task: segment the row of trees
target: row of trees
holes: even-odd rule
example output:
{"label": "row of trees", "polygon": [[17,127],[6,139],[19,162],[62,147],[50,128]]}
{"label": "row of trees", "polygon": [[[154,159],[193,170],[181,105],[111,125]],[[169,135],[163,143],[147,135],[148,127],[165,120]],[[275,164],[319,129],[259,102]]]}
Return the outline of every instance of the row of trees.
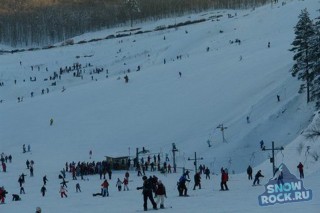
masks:
{"label": "row of trees", "polygon": [[292,44],[293,47],[289,50],[295,53],[293,59],[295,62],[291,70],[292,76],[297,78],[302,81],[299,92],[303,92],[306,91],[307,97],[307,102],[315,102],[317,110],[320,108],[320,16],[314,20],[311,20],[307,9],[304,9],[299,16],[299,19],[295,27],[295,38]]}
{"label": "row of trees", "polygon": [[214,8],[214,9],[229,8],[235,9],[238,8],[244,9],[263,5],[270,2],[270,0],[75,0],[1,0],[0,11],[0,43],[14,47],[21,46],[44,46],[59,42],[86,32],[95,31],[107,28],[124,25],[130,22],[131,26],[137,21],[155,20],[168,17],[177,16],[192,12],[199,12]]}

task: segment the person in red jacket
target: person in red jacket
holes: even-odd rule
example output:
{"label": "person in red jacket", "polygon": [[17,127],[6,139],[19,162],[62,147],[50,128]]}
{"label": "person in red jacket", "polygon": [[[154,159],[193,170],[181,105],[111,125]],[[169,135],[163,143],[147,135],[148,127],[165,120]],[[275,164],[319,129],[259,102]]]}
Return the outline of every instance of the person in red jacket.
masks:
{"label": "person in red jacket", "polygon": [[166,191],[165,187],[160,179],[159,181],[158,179],[157,186],[155,193],[156,201],[157,205],[158,205],[160,201],[160,208],[163,209],[164,207],[164,198],[168,197],[166,195]]}
{"label": "person in red jacket", "polygon": [[105,181],[101,184],[102,188],[102,196],[105,197],[105,196],[109,196],[108,188],[109,184],[107,180],[103,180]]}
{"label": "person in red jacket", "polygon": [[124,187],[124,191],[127,191],[125,190],[129,191],[128,185],[128,181],[129,182],[127,177],[125,177],[123,181]]}
{"label": "person in red jacket", "polygon": [[229,190],[227,185],[228,177],[228,173],[224,171],[226,170],[222,169],[221,170],[221,185],[220,183],[221,188],[220,191]]}
{"label": "person in red jacket", "polygon": [[300,175],[300,179],[304,178],[303,163],[302,165],[301,161],[297,167],[299,170]]}

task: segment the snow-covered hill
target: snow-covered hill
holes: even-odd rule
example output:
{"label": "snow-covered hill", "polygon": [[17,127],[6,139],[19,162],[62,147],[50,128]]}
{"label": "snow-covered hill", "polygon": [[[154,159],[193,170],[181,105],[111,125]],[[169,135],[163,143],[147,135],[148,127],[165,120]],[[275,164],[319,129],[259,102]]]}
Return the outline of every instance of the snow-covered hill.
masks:
{"label": "snow-covered hill", "polygon": [[[66,162],[99,161],[104,160],[104,156],[135,156],[135,149],[145,147],[154,155],[160,154],[163,159],[167,153],[172,160],[172,143],[176,143],[178,173],[165,176],[158,173],[146,173],[159,176],[167,186],[168,194],[167,204],[174,207],[166,210],[173,212],[272,212],[282,210],[297,212],[316,212],[319,207],[317,200],[319,189],[319,165],[307,151],[318,152],[319,148],[316,143],[310,141],[300,147],[305,138],[302,133],[313,120],[313,107],[306,104],[306,95],[297,93],[300,82],[290,76],[289,70],[293,64],[292,55],[288,50],[294,37],[293,28],[302,9],[307,8],[313,18],[318,17],[319,1],[279,1],[279,3],[249,10],[214,11],[134,26],[144,31],[184,21],[208,18],[206,22],[176,28],[52,49],[0,55],[0,81],[5,85],[0,87],[0,133],[1,137],[0,152],[13,155],[13,163],[7,165],[7,173],[0,172],[0,183],[10,192],[6,205],[0,206],[1,212],[32,212],[38,204],[46,212],[134,212],[142,207],[142,196],[134,189],[143,183],[131,170],[130,192],[117,192],[115,186],[117,177],[123,178],[124,171],[115,171],[111,180],[110,197],[101,199],[90,195],[99,191],[101,182],[98,176],[90,176],[88,181],[80,182],[83,193],[74,193],[76,181],[72,181],[69,173],[69,199],[61,199],[58,193],[59,185],[58,174]],[[276,164],[285,163],[293,174],[297,175],[296,165],[304,161],[306,172],[305,186],[313,189],[313,201],[269,207],[259,207],[257,199],[264,189],[260,187],[251,187],[251,181],[247,181],[244,173],[249,164],[254,166],[254,172],[261,168],[265,175],[264,184],[271,175],[270,152],[259,149],[261,139],[269,149],[273,140],[277,147],[283,146],[285,150],[277,153]],[[197,163],[206,164],[214,174],[213,180],[203,180],[203,190],[189,191],[190,197],[185,199],[177,197],[176,182],[181,174],[181,167],[194,169],[192,158],[195,152],[204,159]],[[18,177],[23,172],[29,174],[25,165],[26,159],[35,161],[35,177],[28,177],[25,185],[26,193],[20,202],[10,202],[10,194],[19,192]],[[230,173],[229,192],[219,192],[220,167],[228,168]],[[79,36],[75,41],[104,37],[110,34],[129,29],[121,28]],[[49,178],[47,197],[41,197],[40,191],[44,174]],[[31,145],[31,152],[22,154],[22,144]],[[225,128],[223,142],[221,129],[217,127],[223,124]],[[81,68],[74,70],[73,64],[80,64]],[[89,159],[89,150],[93,150],[93,159]],[[127,84],[123,78],[126,74],[130,78]],[[54,119],[53,126],[49,125],[50,118]]]}

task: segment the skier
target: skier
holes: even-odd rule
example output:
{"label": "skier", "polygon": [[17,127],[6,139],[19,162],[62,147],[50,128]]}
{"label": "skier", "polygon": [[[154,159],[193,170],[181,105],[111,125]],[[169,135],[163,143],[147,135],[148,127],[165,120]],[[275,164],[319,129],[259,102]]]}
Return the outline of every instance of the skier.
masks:
{"label": "skier", "polygon": [[54,125],[53,124],[53,118],[51,118],[50,121],[50,126]]}
{"label": "skier", "polygon": [[255,178],[253,184],[254,187],[257,182],[258,186],[260,183],[260,179],[258,178],[263,177],[265,177],[261,174],[261,170],[260,170],[256,173]]}
{"label": "skier", "polygon": [[19,177],[18,181],[20,185],[21,188],[22,186],[22,184],[25,183],[25,178],[26,174],[25,176],[23,172]]}
{"label": "skier", "polygon": [[61,183],[59,183],[63,185],[62,186],[67,188],[66,182],[67,183],[69,182],[67,181],[63,178],[61,179],[63,179]]}
{"label": "skier", "polygon": [[118,178],[117,181],[116,186],[118,189],[118,191],[121,191],[123,182]]}
{"label": "skier", "polygon": [[253,171],[251,166],[249,165],[247,169],[248,179],[248,180],[252,180],[252,175]]}
{"label": "skier", "polygon": [[227,184],[228,178],[228,174],[222,167],[221,169],[221,185],[220,183],[221,188],[220,191],[229,190]]}
{"label": "skier", "polygon": [[201,189],[201,179],[200,172],[197,172],[194,176],[194,183],[195,181],[193,189],[194,191],[196,188],[196,186],[199,186],[199,189]]}
{"label": "skier", "polygon": [[277,101],[280,102],[280,97],[281,96],[277,95]]}
{"label": "skier", "polygon": [[42,186],[40,191],[43,197],[45,196],[46,191],[46,187],[44,185]]}
{"label": "skier", "polygon": [[301,161],[297,167],[299,169],[300,179],[304,178],[303,163],[302,165]]}
{"label": "skier", "polygon": [[142,191],[144,203],[143,206],[145,211],[147,211],[147,200],[149,199],[151,202],[153,206],[153,209],[157,210],[157,205],[154,200],[153,197],[152,191],[153,189],[153,185],[151,180],[146,177],[148,176],[143,176],[142,178],[143,182],[143,186],[141,187],[137,187],[137,191],[138,190],[142,189],[144,191]]}
{"label": "skier", "polygon": [[78,182],[76,185],[76,192],[81,192],[80,184]]}
{"label": "skier", "polygon": [[30,177],[33,177],[34,176],[33,171],[34,171],[33,166],[30,166]]}
{"label": "skier", "polygon": [[260,142],[260,147],[263,151],[264,147],[264,141],[262,139]]}
{"label": "skier", "polygon": [[24,143],[23,146],[23,153],[26,153],[26,148]]}
{"label": "skier", "polygon": [[186,182],[190,182],[189,178],[188,180],[187,177],[186,173],[184,173],[180,178],[177,184],[179,193],[179,196],[188,196],[187,193],[187,191]]}
{"label": "skier", "polygon": [[63,196],[67,197],[67,193],[66,195],[67,190],[65,189],[63,185],[60,187],[60,192],[59,190],[61,198],[65,197]]}
{"label": "skier", "polygon": [[46,183],[48,180],[46,176],[46,174],[43,178],[43,184],[46,185]]}
{"label": "skier", "polygon": [[157,198],[156,202],[158,205],[160,201],[160,209],[163,209],[164,207],[164,198],[167,198],[166,194],[166,190],[164,185],[163,184],[161,180],[158,180],[157,185],[157,187],[155,193],[155,197]]}

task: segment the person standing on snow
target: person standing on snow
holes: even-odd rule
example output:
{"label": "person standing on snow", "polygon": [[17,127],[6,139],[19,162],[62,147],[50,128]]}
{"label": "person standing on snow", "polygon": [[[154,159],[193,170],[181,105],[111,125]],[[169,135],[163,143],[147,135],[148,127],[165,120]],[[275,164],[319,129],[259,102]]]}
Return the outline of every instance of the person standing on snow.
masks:
{"label": "person standing on snow", "polygon": [[147,178],[147,176],[143,176],[142,178],[143,182],[143,186],[141,187],[137,187],[137,191],[138,190],[142,189],[144,191],[142,191],[144,203],[143,206],[145,211],[147,211],[148,210],[147,205],[147,200],[149,199],[151,202],[153,206],[153,209],[157,210],[157,205],[154,200],[153,197],[153,192],[152,194],[153,187],[152,180]]}
{"label": "person standing on snow", "polygon": [[42,186],[40,191],[43,197],[45,196],[46,191],[46,187],[44,185]]}
{"label": "person standing on snow", "polygon": [[166,194],[166,190],[164,185],[163,184],[161,180],[158,180],[157,185],[157,187],[155,193],[155,197],[157,198],[156,202],[158,205],[160,201],[160,209],[164,209],[164,198],[167,198]]}
{"label": "person standing on snow", "polygon": [[67,190],[63,187],[65,186],[61,186],[60,189],[59,193],[60,193],[61,198],[66,197],[67,197],[67,193],[66,195]]}
{"label": "person standing on snow", "polygon": [[196,188],[196,186],[200,187],[198,188],[201,189],[201,179],[200,172],[197,172],[194,176],[194,183],[195,181],[193,190],[197,189]]}
{"label": "person standing on snow", "polygon": [[304,178],[303,163],[302,165],[301,161],[297,167],[299,170],[300,175],[300,179]]}
{"label": "person standing on snow", "polygon": [[118,189],[118,191],[121,191],[123,182],[118,178],[117,181],[116,186]]}
{"label": "person standing on snow", "polygon": [[127,177],[125,177],[123,181],[124,187],[124,191],[127,191],[125,190],[129,191],[128,185],[128,181],[129,182]]}
{"label": "person standing on snow", "polygon": [[251,166],[249,165],[247,169],[248,179],[248,180],[252,180],[252,175],[253,171]]}
{"label": "person standing on snow", "polygon": [[221,188],[220,191],[229,190],[227,184],[228,178],[228,174],[222,167],[221,169],[221,185],[220,183]]}
{"label": "person standing on snow", "polygon": [[101,184],[102,188],[102,196],[105,197],[105,196],[109,196],[108,188],[109,184],[107,180],[103,180],[105,181]]}

